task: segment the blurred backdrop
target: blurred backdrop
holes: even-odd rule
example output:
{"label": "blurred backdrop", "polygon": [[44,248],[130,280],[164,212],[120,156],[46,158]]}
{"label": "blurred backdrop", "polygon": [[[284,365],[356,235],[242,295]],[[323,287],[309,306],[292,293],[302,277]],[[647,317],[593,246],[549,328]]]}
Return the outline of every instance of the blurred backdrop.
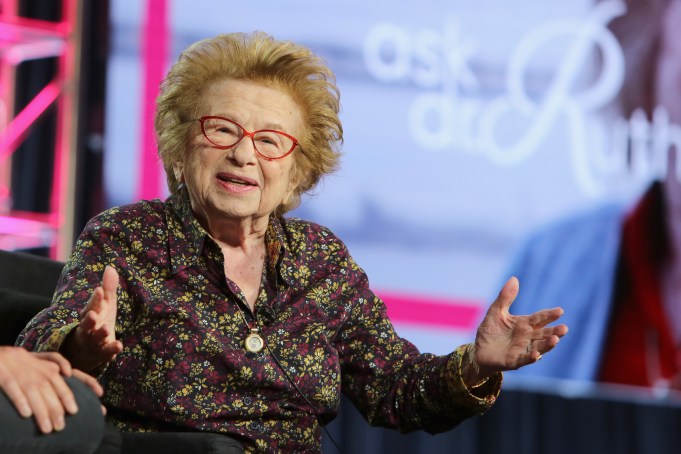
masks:
{"label": "blurred backdrop", "polygon": [[[109,207],[167,195],[163,172],[155,150],[151,117],[159,84],[168,67],[191,42],[223,32],[263,30],[277,38],[304,43],[329,63],[340,87],[345,138],[342,168],[330,177],[291,214],[328,226],[344,240],[358,263],[367,271],[374,290],[385,300],[398,332],[423,350],[441,354],[474,337],[474,329],[506,278],[510,262],[528,234],[606,203],[632,203],[651,182],[662,177],[667,169],[655,150],[661,140],[672,141],[681,136],[657,134],[674,128],[666,114],[622,110],[619,102],[630,70],[621,38],[609,28],[614,21],[637,11],[624,1],[457,0],[312,2],[308,0],[241,2],[226,0],[2,0],[0,23],[1,68],[0,217],[0,247],[64,259],[88,218]],[[532,384],[534,391],[551,393],[552,385]],[[586,388],[565,387],[562,392],[570,394]]]}
{"label": "blurred backdrop", "polygon": [[341,171],[329,178],[293,214],[331,227],[348,245],[351,252],[368,274],[375,290],[384,297],[401,332],[426,350],[445,354],[455,343],[469,339],[483,310],[504,281],[504,269],[520,239],[539,226],[613,198],[632,197],[641,187],[616,160],[627,153],[611,144],[612,116],[606,116],[622,85],[624,69],[622,52],[606,24],[627,10],[621,1],[525,1],[510,3],[499,0],[478,1],[373,2],[347,1],[330,5],[301,0],[242,3],[219,0],[159,0],[153,1],[111,0],[104,138],[104,202],[107,207],[166,194],[165,178],[155,154],[151,118],[156,87],[171,61],[191,42],[223,32],[263,30],[280,39],[288,39],[305,44],[324,57],[336,74],[341,94],[345,142]]}

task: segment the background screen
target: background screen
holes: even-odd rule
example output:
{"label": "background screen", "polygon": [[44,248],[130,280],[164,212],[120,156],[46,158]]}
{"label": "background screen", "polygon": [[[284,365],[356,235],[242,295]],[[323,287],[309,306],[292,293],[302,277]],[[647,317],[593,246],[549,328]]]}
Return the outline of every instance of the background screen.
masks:
{"label": "background screen", "polygon": [[[158,18],[168,23],[165,38],[164,72],[183,48],[195,41],[224,32],[263,30],[278,39],[292,40],[305,45],[324,58],[335,73],[341,97],[345,138],[341,171],[326,178],[292,215],[316,222],[331,228],[347,245],[354,258],[366,270],[374,290],[383,297],[399,333],[414,342],[423,352],[448,353],[459,343],[471,340],[480,318],[508,276],[504,272],[516,248],[529,233],[546,224],[610,200],[632,198],[653,175],[628,173],[613,133],[617,117],[611,107],[621,87],[625,69],[620,46],[605,26],[626,10],[623,2],[572,0],[546,2],[538,0],[420,1],[371,1],[315,2],[302,0],[245,2],[217,0],[172,0]],[[106,153],[106,189],[108,205],[129,203],[137,199],[141,180],[148,178],[136,166],[145,150],[143,113],[145,70],[151,57],[144,49],[144,5],[136,0],[111,1],[112,31],[107,94]],[[167,196],[163,174],[151,182],[158,198]]]}

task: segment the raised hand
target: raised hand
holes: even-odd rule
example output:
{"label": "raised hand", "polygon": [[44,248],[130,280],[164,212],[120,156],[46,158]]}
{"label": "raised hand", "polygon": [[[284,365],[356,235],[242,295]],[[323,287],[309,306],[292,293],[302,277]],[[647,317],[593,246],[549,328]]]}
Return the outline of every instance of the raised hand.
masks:
{"label": "raised hand", "polygon": [[116,295],[119,279],[117,272],[113,267],[107,265],[102,278],[102,285],[94,290],[87,304],[80,313],[80,324],[67,338],[61,350],[76,368],[90,372],[100,365],[112,361],[123,348],[122,343],[115,338],[115,327],[117,308]]}
{"label": "raised hand", "polygon": [[509,309],[518,294],[519,284],[516,278],[512,276],[503,287],[478,328],[470,365],[464,372],[464,379],[468,385],[474,384],[500,371],[516,369],[535,362],[557,345],[560,338],[568,332],[567,325],[546,326],[560,318],[563,313],[561,308],[545,309],[530,315],[511,315]]}
{"label": "raised hand", "polygon": [[34,353],[18,347],[0,347],[0,387],[6,394],[21,416],[26,417],[33,416],[39,429],[43,433],[63,430],[65,423],[65,413],[74,414],[78,411],[76,401],[71,390],[65,381],[64,376],[73,376],[82,381],[100,397],[104,391],[94,378],[80,371],[72,369],[68,361],[60,354],[55,352],[47,353]]}

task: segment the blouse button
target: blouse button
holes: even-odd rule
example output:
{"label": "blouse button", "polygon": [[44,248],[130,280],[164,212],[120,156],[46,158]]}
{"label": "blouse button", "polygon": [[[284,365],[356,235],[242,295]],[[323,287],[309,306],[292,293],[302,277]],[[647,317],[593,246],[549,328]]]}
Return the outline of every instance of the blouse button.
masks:
{"label": "blouse button", "polygon": [[252,403],[252,399],[250,397],[246,397],[243,399],[243,403],[246,405],[251,405]]}

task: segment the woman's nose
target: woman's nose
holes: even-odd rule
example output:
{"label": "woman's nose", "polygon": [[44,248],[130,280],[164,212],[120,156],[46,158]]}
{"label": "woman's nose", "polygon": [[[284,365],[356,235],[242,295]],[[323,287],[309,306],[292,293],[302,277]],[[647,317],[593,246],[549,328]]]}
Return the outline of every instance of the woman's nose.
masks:
{"label": "woman's nose", "polygon": [[255,145],[253,140],[251,137],[244,135],[240,141],[230,150],[232,152],[228,154],[228,158],[235,160],[240,165],[248,165],[257,161],[257,153],[255,149]]}

